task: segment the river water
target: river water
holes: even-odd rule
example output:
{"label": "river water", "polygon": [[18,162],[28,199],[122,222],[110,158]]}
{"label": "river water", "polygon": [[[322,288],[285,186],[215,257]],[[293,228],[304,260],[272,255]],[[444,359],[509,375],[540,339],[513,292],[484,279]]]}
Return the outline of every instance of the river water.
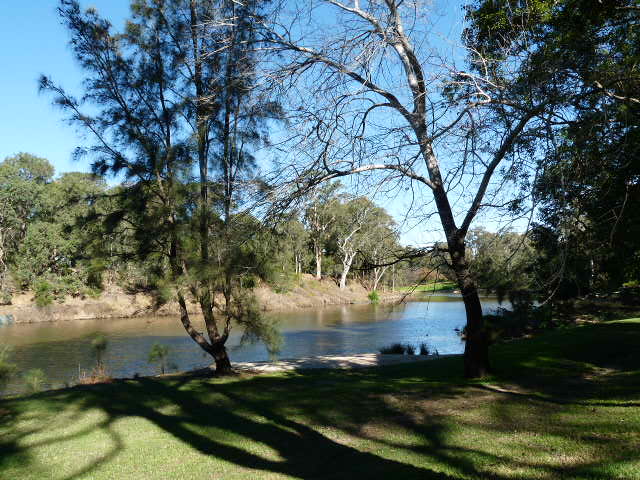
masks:
{"label": "river water", "polygon": [[[7,344],[13,347],[11,362],[16,364],[18,373],[4,392],[17,392],[23,389],[21,374],[30,369],[38,368],[44,371],[46,377],[45,388],[54,388],[74,383],[81,370],[89,371],[96,362],[90,341],[99,333],[105,334],[108,343],[103,359],[109,373],[114,377],[157,374],[158,367],[148,363],[148,354],[153,344],[157,343],[170,346],[169,363],[176,369],[182,371],[210,365],[209,359],[187,335],[177,317],[140,317],[138,318],[87,320],[63,322],[0,326],[0,344]],[[278,358],[297,358],[306,356],[352,354],[378,352],[380,348],[396,342],[419,344],[425,342],[431,351],[446,354],[463,352],[464,346],[456,331],[464,326],[465,320],[464,306],[459,295],[428,295],[399,305],[346,305],[266,314],[276,321],[284,339]],[[270,360],[267,350],[263,344],[240,344],[240,332],[233,332],[227,344],[232,362]],[[483,307],[486,312],[499,307],[495,298],[483,298]]]}

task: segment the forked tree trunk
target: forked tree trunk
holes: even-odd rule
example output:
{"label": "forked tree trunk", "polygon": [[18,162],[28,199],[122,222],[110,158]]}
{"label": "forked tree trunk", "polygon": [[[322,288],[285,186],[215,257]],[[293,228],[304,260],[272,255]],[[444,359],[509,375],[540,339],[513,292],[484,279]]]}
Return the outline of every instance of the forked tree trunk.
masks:
{"label": "forked tree trunk", "polygon": [[224,343],[213,344],[213,358],[214,356],[216,370],[215,371],[216,375],[226,375],[232,372],[231,363]]}

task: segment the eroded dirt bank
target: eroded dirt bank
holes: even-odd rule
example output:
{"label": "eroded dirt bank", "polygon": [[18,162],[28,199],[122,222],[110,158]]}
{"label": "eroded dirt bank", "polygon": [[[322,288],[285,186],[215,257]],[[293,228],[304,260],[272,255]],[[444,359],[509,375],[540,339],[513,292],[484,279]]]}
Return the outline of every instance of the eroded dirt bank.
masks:
{"label": "eroded dirt bank", "polygon": [[[89,319],[135,317],[153,314],[160,315],[179,315],[177,303],[171,302],[154,311],[152,296],[143,293],[128,294],[119,289],[109,289],[96,298],[68,297],[63,303],[55,302],[45,307],[37,307],[31,293],[27,293],[15,296],[11,305],[0,306],[0,323],[31,323]],[[330,279],[316,280],[310,275],[304,275],[300,285],[285,293],[277,293],[267,285],[260,286],[255,291],[259,304],[264,311],[287,311],[303,308],[316,308],[321,306],[369,302],[368,291],[355,281],[343,291]],[[400,293],[380,293],[380,301],[388,303],[403,298]],[[192,313],[198,313],[198,306],[192,302],[187,306]]]}

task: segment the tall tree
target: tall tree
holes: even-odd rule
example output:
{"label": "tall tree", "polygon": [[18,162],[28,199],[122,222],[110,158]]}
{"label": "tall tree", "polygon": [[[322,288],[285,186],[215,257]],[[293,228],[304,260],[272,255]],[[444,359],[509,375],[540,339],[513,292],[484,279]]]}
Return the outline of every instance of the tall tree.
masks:
{"label": "tall tree", "polygon": [[[283,59],[273,74],[275,79],[294,84],[306,93],[295,92],[291,110],[298,113],[298,145],[309,162],[292,170],[292,176],[305,178],[307,185],[358,173],[378,185],[412,188],[419,200],[418,214],[423,218],[437,217],[446,241],[451,267],[463,296],[467,318],[467,336],[464,365],[466,376],[473,377],[486,375],[489,370],[488,345],[477,287],[470,273],[465,244],[467,232],[483,207],[516,208],[521,197],[512,198],[513,185],[529,172],[526,155],[516,155],[526,147],[527,132],[538,127],[550,105],[539,101],[534,85],[524,85],[516,102],[506,96],[504,86],[514,81],[513,65],[503,57],[489,57],[469,48],[456,59],[438,54],[440,40],[429,32],[430,11],[419,1],[376,0],[367,2],[328,0],[317,4],[312,2],[298,7],[298,23],[275,19],[269,39]],[[464,69],[455,66],[463,56],[469,56]],[[331,26],[327,29],[326,18],[331,18]]]}
{"label": "tall tree", "polygon": [[638,62],[640,58],[640,10],[634,0],[586,2],[572,0],[527,2],[503,1],[476,1],[467,9],[471,24],[467,35],[474,47],[492,56],[501,56],[507,51],[527,59],[518,66],[519,82],[508,87],[513,91],[526,82],[544,85],[537,95],[562,107],[542,136],[538,137],[531,156],[537,155],[541,172],[535,185],[540,208],[540,224],[534,230],[534,237],[546,260],[543,269],[549,291],[569,295],[585,293],[594,288],[618,288],[622,282],[637,275],[639,245],[637,239],[639,188],[638,138],[640,110]]}
{"label": "tall tree", "polygon": [[42,193],[48,183],[52,181],[54,170],[51,164],[45,159],[21,152],[0,162],[0,203],[2,207],[0,211],[0,298],[0,302],[11,297],[6,289],[9,263],[14,260],[30,224],[41,209]]}
{"label": "tall tree", "polygon": [[320,281],[322,277],[322,260],[325,244],[331,235],[333,225],[336,221],[336,210],[339,205],[339,190],[341,186],[339,182],[326,184],[312,190],[304,214],[304,221],[307,228],[315,260],[315,278]]}
{"label": "tall tree", "polygon": [[[46,77],[41,78],[41,89],[55,93],[58,104],[70,114],[70,120],[88,130],[97,141],[93,148],[77,150],[78,155],[92,154],[95,172],[123,174],[127,181],[121,192],[121,208],[109,216],[106,223],[113,226],[125,221],[134,229],[140,258],[153,259],[156,276],[170,287],[179,305],[182,324],[192,339],[215,359],[216,373],[227,373],[231,367],[225,345],[233,323],[241,324],[252,338],[265,336],[269,333],[259,316],[251,297],[231,288],[233,259],[229,252],[229,225],[237,192],[230,191],[237,186],[237,176],[226,180],[219,190],[210,175],[211,168],[218,169],[220,157],[234,156],[233,174],[243,171],[246,153],[238,155],[236,147],[242,139],[225,127],[224,119],[242,112],[246,124],[255,124],[255,120],[245,107],[251,88],[229,106],[228,83],[237,77],[246,78],[247,71],[239,73],[230,66],[251,43],[242,41],[245,27],[241,18],[257,18],[255,12],[239,11],[229,2],[183,0],[171,2],[144,0],[132,1],[132,14],[124,33],[114,33],[111,24],[91,9],[83,13],[76,1],[62,0],[59,11],[71,34],[71,47],[85,74],[85,95],[78,101]],[[199,303],[204,319],[206,333],[199,332],[192,323],[187,307],[187,292]],[[224,302],[216,305],[215,292],[223,292]],[[84,111],[85,104],[91,104],[97,113],[91,115]],[[218,248],[216,261],[212,259],[211,248]],[[254,2],[245,8],[259,8]],[[222,217],[218,207],[224,204]]]}

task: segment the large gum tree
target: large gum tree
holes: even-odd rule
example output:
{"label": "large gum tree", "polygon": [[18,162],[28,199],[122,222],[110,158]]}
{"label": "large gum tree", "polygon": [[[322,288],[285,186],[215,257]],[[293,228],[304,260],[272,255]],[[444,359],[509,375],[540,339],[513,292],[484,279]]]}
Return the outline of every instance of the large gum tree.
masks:
{"label": "large gum tree", "polygon": [[371,185],[411,190],[415,209],[408,213],[429,229],[436,218],[447,245],[448,261],[462,293],[467,318],[464,369],[468,377],[482,377],[490,371],[488,344],[477,286],[470,272],[465,242],[471,226],[484,209],[494,207],[500,215],[522,214],[530,193],[527,187],[536,170],[528,155],[529,138],[541,129],[549,115],[548,101],[538,101],[537,85],[521,82],[516,95],[508,86],[517,81],[517,66],[526,60],[527,52],[503,52],[493,57],[484,56],[460,39],[437,36],[437,12],[421,1],[391,0],[352,1],[324,0],[282,5],[269,24],[265,24],[276,64],[270,72],[274,82],[287,89],[295,128],[291,142],[296,148],[296,158],[281,170],[287,180],[282,184],[297,191],[336,178],[357,175]]}

